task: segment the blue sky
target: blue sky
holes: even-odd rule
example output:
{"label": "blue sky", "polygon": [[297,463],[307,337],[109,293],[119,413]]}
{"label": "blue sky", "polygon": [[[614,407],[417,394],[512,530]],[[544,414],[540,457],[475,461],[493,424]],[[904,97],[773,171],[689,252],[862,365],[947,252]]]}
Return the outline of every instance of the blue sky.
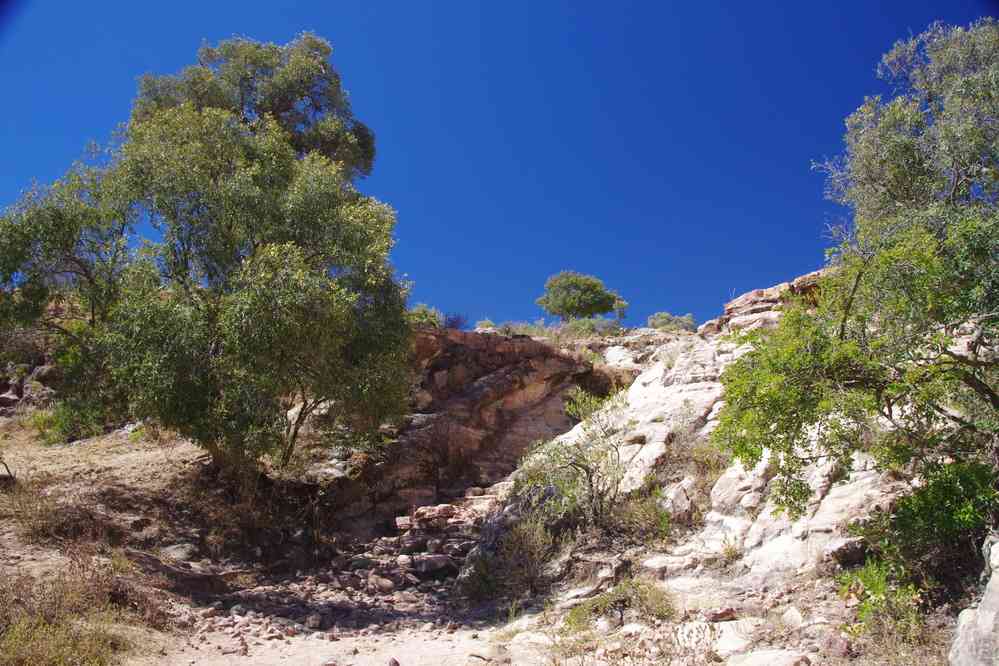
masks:
{"label": "blue sky", "polygon": [[236,35],[283,43],[307,29],[329,39],[357,115],[376,132],[378,153],[374,173],[360,187],[397,208],[399,221],[393,263],[415,283],[413,299],[478,318],[533,320],[542,314],[534,303],[547,276],[565,268],[596,274],[632,303],[628,323],[639,324],[653,311],[693,312],[699,321],[715,316],[730,296],[792,278],[822,265],[825,227],[844,213],[823,199],[823,181],[810,162],[840,152],[844,118],[868,95],[884,91],[873,72],[880,56],[896,39],[920,32],[933,20],[962,24],[997,11],[996,3],[972,0],[796,2],[559,2],[551,0],[392,2],[341,0],[333,2],[6,2],[0,0],[0,84],[7,100],[0,122],[0,207],[13,203],[32,180],[53,181],[93,141],[104,142],[128,115],[139,74],[174,72],[193,61],[198,45]]}

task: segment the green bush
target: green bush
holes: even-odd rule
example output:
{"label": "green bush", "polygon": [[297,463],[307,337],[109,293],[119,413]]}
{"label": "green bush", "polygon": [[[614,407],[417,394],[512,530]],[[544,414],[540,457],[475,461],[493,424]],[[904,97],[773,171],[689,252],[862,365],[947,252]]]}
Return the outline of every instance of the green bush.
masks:
{"label": "green bush", "polygon": [[74,406],[67,402],[60,401],[48,409],[37,409],[29,416],[29,423],[38,433],[44,443],[50,445],[66,443],[99,435],[104,432],[104,415],[91,404],[85,404]]}
{"label": "green bush", "polygon": [[613,509],[609,522],[609,529],[615,533],[630,539],[643,543],[666,540],[669,536],[671,529],[671,518],[670,513],[661,507],[659,502],[661,490],[658,488],[652,493],[636,497],[631,497],[620,503]]}
{"label": "green bush", "polygon": [[481,329],[494,329],[498,326],[490,319],[487,318],[482,320],[477,321],[474,328]]}
{"label": "green bush", "polygon": [[565,336],[569,338],[580,338],[600,336],[617,336],[623,333],[623,329],[619,321],[597,317],[585,318],[569,320],[560,327],[560,332]]}
{"label": "green bush", "polygon": [[608,398],[598,396],[587,391],[579,387],[574,387],[568,391],[565,397],[565,410],[568,415],[577,421],[583,421],[589,418],[607,404]]}
{"label": "green bush", "polygon": [[989,466],[974,462],[961,462],[934,466],[929,469],[922,486],[899,500],[891,513],[880,515],[856,529],[879,557],[891,567],[894,575],[901,579],[911,578],[923,585],[932,587],[935,581],[952,584],[968,573],[969,554],[975,553],[989,526],[994,524],[999,510],[999,492],[995,491],[996,475]]}
{"label": "green bush", "polygon": [[853,595],[860,602],[857,608],[859,625],[856,629],[877,638],[889,638],[909,644],[920,642],[924,621],[920,608],[921,598],[919,590],[912,584],[900,583],[893,577],[891,564],[872,557],[860,568],[840,575],[837,579],[842,597]]}
{"label": "green bush", "polygon": [[566,630],[576,633],[589,630],[597,619],[614,613],[618,614],[618,621],[623,624],[626,612],[633,611],[641,621],[670,620],[675,614],[675,610],[667,592],[650,581],[629,578],[620,582],[611,589],[572,608],[566,616]]}
{"label": "green bush", "polygon": [[647,325],[652,328],[667,331],[696,331],[696,325],[692,314],[688,314],[681,316],[674,315],[664,311],[655,313],[648,318]]}
{"label": "green bush", "polygon": [[407,317],[411,325],[415,327],[444,328],[445,320],[443,313],[439,310],[423,303],[419,303],[407,311]]}
{"label": "green bush", "polygon": [[531,337],[550,337],[557,332],[557,329],[547,327],[544,319],[539,319],[532,323],[512,321],[504,322],[497,327],[502,334],[511,336],[516,335],[525,335]]}
{"label": "green bush", "polygon": [[624,443],[615,419],[622,403],[623,393],[604,402],[584,392],[576,392],[576,399],[567,410],[584,419],[582,430],[577,436],[564,440],[554,440],[538,445],[528,453],[515,482],[515,492],[553,524],[572,525],[583,527],[607,528],[612,510],[616,507],[624,471],[620,453]]}

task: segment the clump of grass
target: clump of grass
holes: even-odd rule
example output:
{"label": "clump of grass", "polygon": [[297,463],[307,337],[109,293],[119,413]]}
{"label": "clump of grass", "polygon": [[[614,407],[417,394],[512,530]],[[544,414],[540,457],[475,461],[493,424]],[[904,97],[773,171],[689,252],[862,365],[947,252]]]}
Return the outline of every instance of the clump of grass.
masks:
{"label": "clump of grass", "polygon": [[98,413],[93,410],[75,409],[66,403],[60,402],[49,408],[41,408],[31,411],[27,418],[28,425],[36,431],[44,444],[49,445],[57,445],[101,434],[104,430]]}
{"label": "clump of grass", "polygon": [[872,558],[858,569],[841,574],[838,578],[841,596],[854,595],[860,602],[857,608],[858,623],[852,627],[854,634],[869,634],[880,640],[899,640],[906,644],[920,643],[923,626],[923,617],[920,611],[921,594],[914,585],[899,583],[892,578],[890,566],[886,562]]}
{"label": "clump of grass", "polygon": [[661,489],[657,488],[651,493],[637,497],[631,497],[622,502],[612,511],[609,523],[610,531],[621,536],[644,543],[665,540],[669,537],[671,529],[671,514],[660,506],[660,499]]}
{"label": "clump of grass", "polygon": [[91,507],[81,503],[59,503],[54,494],[46,491],[45,482],[38,480],[22,480],[14,483],[0,495],[0,517],[12,520],[20,537],[32,543],[91,541],[113,543],[120,539],[119,531],[102,519]]}
{"label": "clump of grass", "polygon": [[115,624],[137,622],[160,628],[167,626],[167,616],[153,599],[118,575],[113,564],[99,563],[91,555],[71,552],[70,565],[57,574],[37,580],[25,575],[5,576],[0,591],[0,666],[65,666],[81,664],[96,666],[117,663],[121,654],[130,648],[130,642],[115,630]]}
{"label": "clump of grass", "polygon": [[521,519],[506,532],[500,540],[494,554],[474,561],[471,575],[463,579],[463,593],[474,599],[487,599],[501,597],[513,599],[515,604],[520,600],[541,592],[546,586],[545,565],[556,545],[555,540],[541,515],[529,514]]}
{"label": "clump of grass", "polygon": [[578,633],[590,630],[596,620],[602,617],[616,614],[619,623],[624,623],[625,615],[629,612],[634,615],[636,620],[650,621],[671,619],[675,613],[670,597],[663,589],[648,581],[628,577],[609,590],[578,605],[570,610],[565,619],[565,627],[568,633]]}
{"label": "clump of grass", "polygon": [[741,550],[736,540],[732,539],[726,536],[722,544],[721,557],[724,564],[729,565],[735,562],[741,556]]}

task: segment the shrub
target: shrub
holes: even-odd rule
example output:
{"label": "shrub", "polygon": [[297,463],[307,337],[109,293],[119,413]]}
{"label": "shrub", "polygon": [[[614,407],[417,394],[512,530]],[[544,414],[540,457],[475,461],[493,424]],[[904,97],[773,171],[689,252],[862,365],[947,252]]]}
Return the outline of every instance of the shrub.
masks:
{"label": "shrub", "polygon": [[496,558],[494,562],[502,588],[508,596],[515,598],[535,594],[541,590],[545,583],[545,564],[552,551],[554,544],[553,536],[548,530],[543,517],[538,515],[529,515],[522,518],[500,540]]}
{"label": "shrub", "polygon": [[417,303],[415,306],[407,311],[407,317],[411,325],[415,327],[443,328],[445,324],[444,314],[439,310],[423,303]]}
{"label": "shrub", "polygon": [[588,318],[574,319],[563,324],[560,328],[560,332],[568,338],[581,338],[599,336],[615,336],[620,335],[623,331],[621,324],[617,321],[598,317]]}
{"label": "shrub", "polygon": [[90,408],[94,405],[77,405],[75,408],[65,401],[59,401],[51,409],[37,409],[29,416],[29,423],[38,433],[44,443],[50,445],[66,443],[98,435],[104,431],[104,421],[100,412]]}
{"label": "shrub", "polygon": [[860,601],[857,610],[860,626],[855,628],[878,639],[897,640],[906,643],[918,643],[922,634],[923,618],[920,609],[920,593],[914,585],[900,583],[891,575],[892,567],[886,562],[872,557],[859,569],[841,574],[838,578],[841,596],[853,595]]}
{"label": "shrub", "polygon": [[568,415],[577,421],[583,421],[589,418],[603,407],[607,403],[608,398],[601,397],[591,393],[579,387],[574,387],[567,392],[565,399],[565,410]]}
{"label": "shrub", "polygon": [[517,478],[515,490],[551,521],[603,528],[608,526],[611,510],[616,506],[624,471],[620,453],[624,443],[615,422],[615,416],[621,405],[621,397],[615,397],[605,402],[581,392],[576,392],[577,399],[570,408],[585,419],[581,434],[564,440],[554,440],[537,446],[527,457]]}
{"label": "shrub", "polygon": [[498,326],[490,319],[487,318],[482,320],[477,321],[474,328],[481,329],[494,329]]}
{"label": "shrub", "polygon": [[498,326],[498,330],[505,335],[525,335],[531,337],[550,337],[558,330],[547,327],[543,319],[539,319],[533,323],[512,321],[503,323]]}
{"label": "shrub", "polygon": [[922,486],[898,501],[890,514],[882,514],[856,529],[865,539],[874,552],[892,569],[892,574],[899,579],[911,579],[923,585],[932,587],[938,580],[952,587],[959,586],[960,579],[972,570],[969,554],[975,553],[989,526],[994,524],[999,507],[999,495],[995,488],[995,473],[986,465],[974,462],[962,462],[935,466],[930,468]]}
{"label": "shrub", "polygon": [[73,553],[67,570],[37,580],[25,575],[16,575],[6,578],[0,589],[0,666],[66,666],[72,664],[100,666],[119,662],[119,655],[130,647],[129,641],[111,629],[113,623],[130,620],[161,628],[167,625],[167,616],[152,598],[116,574],[112,565],[96,563],[92,558],[79,553]]}
{"label": "shrub", "polygon": [[677,316],[664,311],[655,313],[648,317],[647,324],[649,327],[667,331],[696,331],[696,325],[692,314],[689,313],[682,316]]}
{"label": "shrub", "polygon": [[610,519],[610,529],[615,533],[639,542],[662,541],[669,537],[671,529],[671,518],[670,513],[661,507],[659,502],[661,490],[657,488],[655,492],[637,497],[630,497],[616,506],[613,510]]}
{"label": "shrub", "polygon": [[80,503],[60,504],[52,493],[47,493],[40,482],[19,480],[0,496],[0,516],[11,520],[22,538],[31,543],[86,541],[113,542],[119,537],[118,530],[100,518],[92,508]]}
{"label": "shrub", "polygon": [[566,628],[571,632],[582,632],[590,629],[594,621],[615,612],[620,623],[624,623],[625,615],[630,611],[636,615],[637,619],[646,621],[671,619],[675,613],[672,603],[666,591],[649,581],[631,578],[626,578],[611,589],[572,608],[566,616]]}

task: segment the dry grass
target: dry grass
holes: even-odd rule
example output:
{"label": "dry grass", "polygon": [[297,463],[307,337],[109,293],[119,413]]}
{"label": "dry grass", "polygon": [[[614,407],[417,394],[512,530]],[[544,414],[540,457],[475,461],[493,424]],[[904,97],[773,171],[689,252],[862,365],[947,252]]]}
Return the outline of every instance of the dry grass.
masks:
{"label": "dry grass", "polygon": [[122,575],[123,563],[120,556],[109,561],[98,561],[91,552],[72,550],[69,554],[69,565],[59,573],[38,580],[22,574],[0,572],[0,666],[101,666],[118,662],[119,655],[132,646],[119,630],[122,623],[140,623],[161,629],[168,624],[167,616],[153,598]]}
{"label": "dry grass", "polygon": [[61,543],[87,541],[114,544],[120,540],[120,530],[105,519],[91,506],[80,501],[59,502],[55,490],[49,486],[43,478],[29,480],[19,480],[0,492],[0,518],[12,519],[21,538],[30,543]]}
{"label": "dry grass", "polygon": [[616,535],[639,543],[648,544],[660,543],[668,539],[670,534],[671,524],[670,514],[659,505],[659,498],[654,492],[643,496],[629,497],[617,505],[611,512],[609,531]]}
{"label": "dry grass", "polygon": [[614,587],[576,606],[565,617],[565,628],[570,633],[578,633],[590,629],[593,622],[604,616],[617,615],[618,624],[623,624],[627,614],[633,616],[636,621],[649,622],[671,619],[675,613],[672,601],[666,591],[651,582],[638,579],[625,579]]}

